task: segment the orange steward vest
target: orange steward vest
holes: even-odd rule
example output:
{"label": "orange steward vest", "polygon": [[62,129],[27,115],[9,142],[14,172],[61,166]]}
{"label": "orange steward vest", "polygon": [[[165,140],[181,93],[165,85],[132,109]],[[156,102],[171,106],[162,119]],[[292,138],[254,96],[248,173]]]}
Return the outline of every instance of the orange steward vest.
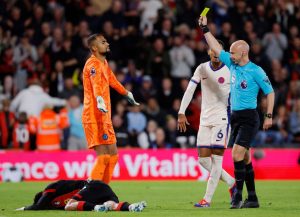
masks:
{"label": "orange steward vest", "polygon": [[44,151],[53,151],[60,150],[60,140],[61,132],[59,124],[60,126],[60,119],[58,115],[53,111],[50,109],[46,109],[41,112],[40,116],[37,120],[36,137],[37,150]]}

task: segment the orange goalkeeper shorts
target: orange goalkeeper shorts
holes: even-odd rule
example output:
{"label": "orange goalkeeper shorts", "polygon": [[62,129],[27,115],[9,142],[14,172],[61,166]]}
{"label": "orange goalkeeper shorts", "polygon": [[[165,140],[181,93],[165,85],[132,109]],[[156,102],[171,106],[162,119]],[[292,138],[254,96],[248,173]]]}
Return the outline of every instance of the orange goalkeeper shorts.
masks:
{"label": "orange goalkeeper shorts", "polygon": [[112,124],[102,124],[96,123],[98,124],[83,124],[83,126],[87,142],[89,150],[96,146],[101,145],[107,145],[116,144],[116,138],[114,130]]}

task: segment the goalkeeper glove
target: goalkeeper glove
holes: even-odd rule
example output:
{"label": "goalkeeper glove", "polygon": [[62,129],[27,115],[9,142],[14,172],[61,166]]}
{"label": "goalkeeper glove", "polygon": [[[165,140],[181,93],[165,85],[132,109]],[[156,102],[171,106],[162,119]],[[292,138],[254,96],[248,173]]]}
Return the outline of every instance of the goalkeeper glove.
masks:
{"label": "goalkeeper glove", "polygon": [[135,100],[132,93],[129,91],[128,92],[126,97],[129,102],[133,105],[139,106],[140,104],[137,102]]}
{"label": "goalkeeper glove", "polygon": [[96,101],[97,99],[97,108],[102,112],[107,113],[108,111],[106,108],[106,106],[104,100],[101,96],[97,96]]}

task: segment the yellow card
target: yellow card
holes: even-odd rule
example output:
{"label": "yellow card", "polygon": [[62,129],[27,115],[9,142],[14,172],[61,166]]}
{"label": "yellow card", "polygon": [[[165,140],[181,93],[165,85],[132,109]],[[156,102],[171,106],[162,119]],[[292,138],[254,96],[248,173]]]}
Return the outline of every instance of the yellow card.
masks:
{"label": "yellow card", "polygon": [[211,8],[205,7],[203,11],[201,12],[200,16],[206,16],[206,15],[210,9]]}

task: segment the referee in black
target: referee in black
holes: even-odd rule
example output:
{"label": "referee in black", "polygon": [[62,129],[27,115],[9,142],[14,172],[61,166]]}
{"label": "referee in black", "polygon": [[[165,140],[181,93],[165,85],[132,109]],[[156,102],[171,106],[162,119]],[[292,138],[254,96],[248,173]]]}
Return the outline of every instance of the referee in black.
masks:
{"label": "referee in black", "polygon": [[[231,77],[230,99],[231,107],[231,133],[230,140],[233,144],[232,155],[234,163],[234,171],[237,189],[235,193],[231,206],[232,209],[247,208],[258,208],[259,204],[255,189],[254,174],[251,160],[250,149],[252,140],[255,136],[259,127],[259,117],[256,110],[257,106],[257,98],[260,88],[267,97],[267,114],[266,112],[263,125],[263,129],[266,130],[272,126],[272,115],[274,104],[274,92],[271,84],[266,74],[263,69],[250,61],[248,56],[249,50],[249,46],[244,40],[239,40],[233,43],[230,48],[230,52],[225,52],[220,46],[218,42],[210,32],[207,26],[207,20],[206,16],[201,16],[199,19],[199,24],[204,34],[206,40],[209,46],[216,54],[223,63],[230,69]],[[243,203],[242,198],[243,185],[245,181],[248,193],[247,199]]]}

